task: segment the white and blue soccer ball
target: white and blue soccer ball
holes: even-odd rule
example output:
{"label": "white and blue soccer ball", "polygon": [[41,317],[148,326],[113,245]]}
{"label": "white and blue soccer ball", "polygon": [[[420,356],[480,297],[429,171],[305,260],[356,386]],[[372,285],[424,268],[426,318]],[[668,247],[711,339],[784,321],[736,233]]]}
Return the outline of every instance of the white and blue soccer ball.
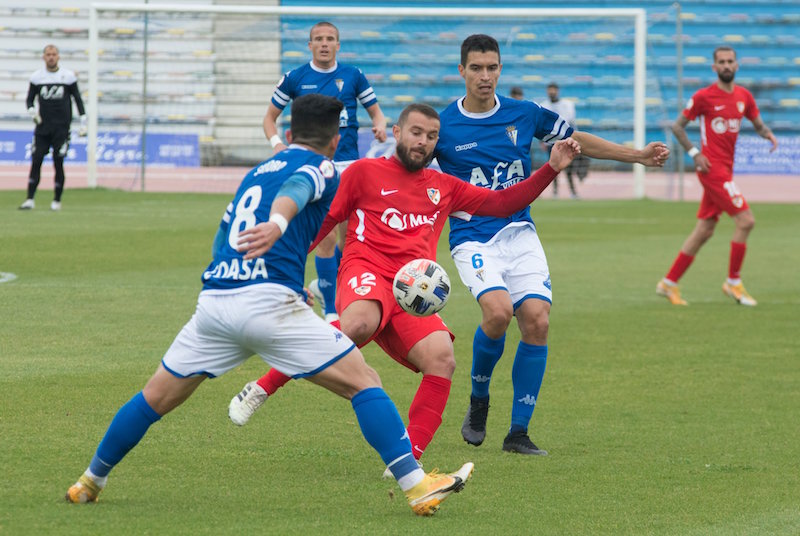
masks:
{"label": "white and blue soccer ball", "polygon": [[449,278],[444,268],[432,260],[420,258],[411,261],[402,267],[396,274],[393,281],[393,293],[397,302],[403,310],[414,316],[429,316],[442,310],[447,302],[451,288]]}

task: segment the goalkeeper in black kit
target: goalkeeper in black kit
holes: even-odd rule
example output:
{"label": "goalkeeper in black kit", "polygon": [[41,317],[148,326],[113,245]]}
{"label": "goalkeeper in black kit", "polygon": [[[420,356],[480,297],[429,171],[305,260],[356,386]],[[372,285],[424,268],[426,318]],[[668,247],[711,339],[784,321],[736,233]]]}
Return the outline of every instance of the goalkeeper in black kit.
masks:
{"label": "goalkeeper in black kit", "polygon": [[[72,117],[72,99],[74,99],[81,119],[79,135],[85,137],[87,119],[83,102],[78,88],[77,79],[73,71],[59,67],[59,51],[55,45],[47,45],[42,52],[46,68],[35,71],[31,77],[26,102],[29,114],[36,125],[31,149],[32,161],[26,199],[19,208],[25,210],[29,210],[35,207],[34,197],[40,181],[40,173],[43,160],[52,147],[55,172],[54,199],[51,204],[51,210],[60,210],[65,179],[63,163],[68,150]],[[38,96],[38,111],[34,104],[37,96]]]}

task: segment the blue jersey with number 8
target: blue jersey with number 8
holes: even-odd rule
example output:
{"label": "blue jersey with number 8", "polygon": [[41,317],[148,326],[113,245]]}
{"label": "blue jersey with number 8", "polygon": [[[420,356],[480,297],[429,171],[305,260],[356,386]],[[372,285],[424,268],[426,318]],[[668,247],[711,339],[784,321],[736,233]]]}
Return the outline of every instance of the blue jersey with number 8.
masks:
{"label": "blue jersey with number 8", "polygon": [[[293,144],[287,149],[255,167],[243,179],[233,200],[228,206],[220,224],[212,262],[202,274],[203,291],[223,291],[260,283],[275,283],[284,285],[298,292],[302,292],[308,247],[316,236],[338,187],[339,177],[332,162],[324,156]],[[293,175],[298,175],[311,183],[313,195],[309,202],[291,221],[284,234],[267,253],[255,259],[243,260],[244,252],[237,251],[239,233],[260,223],[268,221],[273,200],[283,184]]]}

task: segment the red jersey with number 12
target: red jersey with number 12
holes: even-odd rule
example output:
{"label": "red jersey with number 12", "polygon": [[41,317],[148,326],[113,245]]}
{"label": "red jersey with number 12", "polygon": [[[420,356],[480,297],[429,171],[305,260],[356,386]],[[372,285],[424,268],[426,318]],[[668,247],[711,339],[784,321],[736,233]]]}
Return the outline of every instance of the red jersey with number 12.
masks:
{"label": "red jersey with number 12", "polygon": [[733,167],[735,147],[743,116],[751,121],[758,117],[759,111],[752,95],[747,89],[735,85],[731,94],[722,90],[716,83],[705,88],[698,90],[688,102],[683,112],[684,116],[691,121],[700,116],[700,122],[702,146],[702,153],[711,161],[712,165],[726,165],[731,171]]}
{"label": "red jersey with number 12", "polygon": [[350,165],[342,175],[338,191],[331,205],[328,217],[337,222],[348,221],[342,269],[353,261],[366,261],[380,274],[391,279],[404,264],[416,258],[436,259],[437,245],[448,215],[459,210],[466,218],[482,204],[491,191],[473,186],[453,176],[427,168],[416,172],[409,172],[395,157],[359,160]]}

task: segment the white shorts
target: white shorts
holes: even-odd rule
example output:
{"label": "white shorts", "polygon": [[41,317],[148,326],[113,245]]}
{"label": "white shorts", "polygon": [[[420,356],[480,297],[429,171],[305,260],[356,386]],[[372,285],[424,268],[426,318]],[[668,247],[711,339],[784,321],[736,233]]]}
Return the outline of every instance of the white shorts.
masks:
{"label": "white shorts", "polygon": [[453,250],[452,255],[461,279],[476,299],[486,292],[496,290],[504,290],[509,293],[515,310],[525,299],[533,298],[552,303],[552,291],[549,270],[545,254],[537,233],[530,225],[505,227],[487,243],[471,242],[462,243]]}
{"label": "white shorts", "polygon": [[162,359],[165,368],[177,377],[184,377],[203,374],[212,377],[219,376],[239,365],[254,354],[258,354],[266,363],[283,373],[294,378],[315,375],[355,349],[354,343],[340,331],[324,321],[293,291],[282,285],[266,283],[244,287],[234,292],[205,291],[200,293],[195,314],[179,333]]}

